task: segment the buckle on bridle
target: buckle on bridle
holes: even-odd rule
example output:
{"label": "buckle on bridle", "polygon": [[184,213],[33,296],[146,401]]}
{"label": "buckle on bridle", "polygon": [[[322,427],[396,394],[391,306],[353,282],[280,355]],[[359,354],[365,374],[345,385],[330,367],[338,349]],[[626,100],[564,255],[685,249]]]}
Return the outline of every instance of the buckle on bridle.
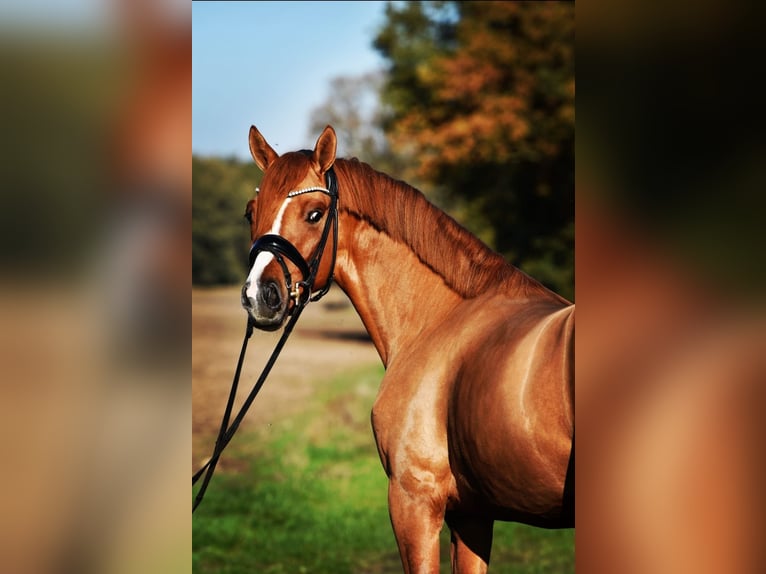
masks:
{"label": "buckle on bridle", "polygon": [[296,281],[293,286],[292,290],[289,294],[290,298],[295,300],[296,304],[300,304],[302,305],[307,303],[311,300],[310,297],[311,292],[309,283],[306,281]]}

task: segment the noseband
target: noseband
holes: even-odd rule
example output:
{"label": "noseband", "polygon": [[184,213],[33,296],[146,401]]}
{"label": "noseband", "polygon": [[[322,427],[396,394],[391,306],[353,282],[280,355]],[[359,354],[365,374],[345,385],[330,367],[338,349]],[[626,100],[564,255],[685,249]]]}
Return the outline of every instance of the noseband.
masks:
{"label": "noseband", "polygon": [[[267,234],[260,237],[252,244],[249,255],[249,267],[252,268],[258,254],[265,251],[271,253],[279,263],[283,272],[290,297],[298,305],[304,305],[311,301],[317,301],[327,293],[332,283],[337,252],[338,228],[338,193],[337,180],[332,167],[325,174],[325,182],[327,187],[313,187],[292,191],[287,194],[287,199],[308,193],[319,192],[327,194],[331,199],[330,205],[321,238],[310,261],[306,261],[295,246],[282,236],[275,234]],[[313,289],[317,276],[319,266],[325,249],[331,225],[333,229],[333,242],[332,261],[329,276],[326,284],[318,293],[313,293]],[[303,277],[293,285],[291,275],[285,262],[285,258],[291,261],[298,269]]]}

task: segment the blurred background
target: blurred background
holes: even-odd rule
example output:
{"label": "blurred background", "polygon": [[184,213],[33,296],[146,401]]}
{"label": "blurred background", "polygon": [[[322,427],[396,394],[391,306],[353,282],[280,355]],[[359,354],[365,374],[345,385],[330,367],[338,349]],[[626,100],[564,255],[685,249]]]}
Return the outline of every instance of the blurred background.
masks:
{"label": "blurred background", "polygon": [[764,124],[759,95],[753,90],[751,66],[760,67],[760,8],[716,0],[647,3],[632,1],[616,2],[591,1],[578,3],[578,80],[576,281],[578,297],[577,367],[577,567],[588,572],[756,572],[763,565],[764,509],[764,417],[766,385],[763,260],[765,203]]}
{"label": "blurred background", "polygon": [[[221,75],[208,81],[210,119],[197,117],[197,67],[214,45],[191,46],[206,35],[191,26],[225,17],[231,5],[173,1],[38,0],[0,5],[0,112],[3,116],[0,211],[0,447],[4,460],[0,501],[0,563],[10,572],[176,572],[209,565],[211,571],[245,571],[251,564],[228,561],[229,549],[242,543],[242,519],[225,520],[243,509],[252,524],[279,515],[273,533],[303,533],[288,500],[321,500],[329,486],[314,480],[328,466],[302,466],[322,455],[333,469],[332,483],[362,490],[332,492],[353,506],[362,498],[373,512],[343,526],[348,541],[390,548],[392,533],[367,530],[385,521],[385,502],[370,500],[379,487],[379,463],[342,463],[335,438],[317,418],[331,401],[350,450],[367,462],[372,437],[353,443],[368,427],[370,392],[380,374],[367,367],[364,342],[337,351],[358,361],[349,381],[328,373],[331,397],[312,395],[292,432],[276,426],[285,410],[242,441],[200,508],[209,526],[194,528],[194,555],[188,501],[189,456],[195,469],[209,442],[202,440],[198,458],[190,433],[193,357],[203,348],[232,360],[210,376],[228,385],[242,317],[224,290],[208,315],[231,321],[219,349],[190,341],[192,298],[237,282],[248,244],[240,207],[258,181],[247,160],[246,129],[255,123],[278,151],[312,146],[323,124],[333,123],[342,137],[341,154],[355,155],[414,183],[516,264],[575,299],[567,264],[572,241],[565,168],[575,89],[552,70],[567,70],[572,20],[539,15],[571,13],[571,6],[555,3],[542,8],[476,3],[256,3],[277,9],[230,23],[228,58],[215,57]],[[576,270],[579,317],[577,356],[577,569],[588,572],[754,572],[762,562],[765,374],[763,303],[764,119],[755,80],[760,65],[760,7],[717,0],[648,2],[585,0],[577,8],[579,98],[576,186]],[[536,571],[572,571],[570,538],[544,548],[512,531],[493,565],[528,563]],[[271,500],[270,515],[246,506],[252,494],[237,480],[255,460],[277,484],[263,480],[259,501]],[[287,484],[275,435],[288,444],[301,439],[311,458],[292,458],[307,480]],[[218,271],[197,230],[217,210],[226,233],[211,240],[224,263]],[[385,551],[348,571],[397,571],[398,559]],[[197,208],[215,181],[230,180],[219,208]],[[239,90],[217,89],[222,76],[270,79]],[[280,96],[230,117],[235,95],[254,102],[260,94]],[[356,338],[352,317],[342,316],[337,341]],[[324,35],[321,30],[341,19],[337,6],[357,17]],[[309,33],[295,34],[301,12],[314,19]],[[206,121],[222,129],[220,140],[201,136]],[[283,73],[266,76],[272,61]],[[321,314],[320,326],[339,319]],[[311,63],[296,76],[292,65]],[[345,44],[360,33],[362,44]],[[233,490],[242,496],[215,498]]]}
{"label": "blurred background", "polygon": [[67,0],[1,3],[0,16],[1,115],[0,276],[0,451],[3,457],[0,498],[0,563],[7,572],[189,572],[191,561],[191,530],[186,489],[179,489],[180,478],[188,485],[189,423],[191,417],[189,343],[191,212],[191,10],[184,2]]}

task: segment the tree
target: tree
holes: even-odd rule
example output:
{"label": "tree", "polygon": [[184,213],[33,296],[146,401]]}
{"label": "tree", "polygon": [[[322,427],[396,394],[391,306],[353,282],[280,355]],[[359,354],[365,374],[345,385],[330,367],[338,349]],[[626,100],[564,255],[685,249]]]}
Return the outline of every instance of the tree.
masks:
{"label": "tree", "polygon": [[244,217],[246,202],[254,196],[254,189],[262,177],[260,170],[253,162],[241,163],[232,159],[206,158],[192,157],[193,186],[192,219],[192,282],[196,285],[234,284],[244,281],[247,271],[247,257],[250,237],[248,224]]}
{"label": "tree", "polygon": [[569,298],[573,296],[574,209],[574,5],[566,3],[464,2],[410,2],[387,5],[385,24],[375,39],[375,46],[388,61],[387,80],[381,93],[388,114],[382,121],[395,151],[418,160],[417,175],[436,184],[469,215],[487,224],[492,232],[482,237],[515,264]]}
{"label": "tree", "polygon": [[403,158],[393,152],[382,126],[383,109],[379,95],[386,77],[380,72],[372,72],[358,76],[337,76],[330,81],[328,100],[312,111],[310,123],[310,137],[316,138],[326,125],[332,125],[338,137],[338,154],[342,157],[355,157],[370,164],[378,170],[392,174],[402,174],[405,170]]}

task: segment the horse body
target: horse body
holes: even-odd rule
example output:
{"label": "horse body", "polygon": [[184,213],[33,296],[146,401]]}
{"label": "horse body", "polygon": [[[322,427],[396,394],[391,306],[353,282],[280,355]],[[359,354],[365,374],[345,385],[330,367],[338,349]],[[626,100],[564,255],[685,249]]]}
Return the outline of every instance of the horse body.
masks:
{"label": "horse body", "polygon": [[[454,572],[485,572],[490,557],[493,520],[513,520],[546,527],[572,526],[563,519],[563,490],[573,433],[573,306],[506,262],[405,183],[394,180],[354,160],[335,159],[335,135],[330,127],[322,133],[311,158],[301,154],[276,155],[255,128],[251,128],[251,152],[264,173],[262,206],[250,208],[279,216],[279,228],[302,253],[308,253],[317,231],[294,235],[306,213],[328,205],[320,195],[288,205],[284,194],[298,185],[320,185],[325,171],[332,165],[337,175],[340,201],[335,279],[349,297],[366,326],[386,368],[372,412],[372,426],[381,461],[389,479],[389,509],[405,572],[439,572],[439,530],[446,519],[452,533],[451,552]],[[275,303],[274,286],[265,298],[257,285],[278,285],[282,305],[289,305],[288,288],[280,285],[281,270],[263,258],[243,290],[243,302],[250,312],[265,300]],[[268,230],[275,233],[276,222],[255,219],[252,228],[253,240]],[[331,271],[325,257],[320,266],[319,280],[328,281]]]}
{"label": "horse body", "polygon": [[[573,427],[570,407],[573,399],[570,389],[559,382],[572,365],[567,351],[568,323],[573,316],[571,307],[553,311],[546,305],[517,309],[506,301],[487,302],[487,321],[491,326],[483,338],[479,327],[462,329],[456,336],[470,338],[466,342],[467,351],[458,364],[473,366],[453,379],[449,393],[452,398],[447,418],[450,461],[453,473],[458,477],[458,490],[465,494],[460,498],[471,502],[466,511],[506,520],[511,520],[549,527],[564,526],[561,517],[562,496]],[[483,365],[473,365],[470,361],[477,356],[482,357]]]}

